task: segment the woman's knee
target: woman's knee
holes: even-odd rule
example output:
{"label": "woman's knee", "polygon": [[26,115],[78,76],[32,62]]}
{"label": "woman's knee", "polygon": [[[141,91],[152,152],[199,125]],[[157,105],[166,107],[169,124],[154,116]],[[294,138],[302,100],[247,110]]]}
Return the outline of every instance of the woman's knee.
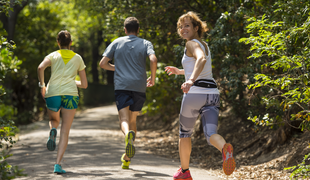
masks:
{"label": "woman's knee", "polygon": [[192,133],[193,135],[194,127],[192,126],[184,125],[184,124],[180,122],[179,134],[179,138],[187,138],[191,137]]}
{"label": "woman's knee", "polygon": [[49,117],[50,121],[60,122],[60,117],[55,116],[51,116]]}
{"label": "woman's knee", "polygon": [[217,134],[217,132],[207,133],[205,132],[204,134],[207,141],[209,145],[212,145],[211,140],[212,142],[212,137],[215,137],[213,135]]}

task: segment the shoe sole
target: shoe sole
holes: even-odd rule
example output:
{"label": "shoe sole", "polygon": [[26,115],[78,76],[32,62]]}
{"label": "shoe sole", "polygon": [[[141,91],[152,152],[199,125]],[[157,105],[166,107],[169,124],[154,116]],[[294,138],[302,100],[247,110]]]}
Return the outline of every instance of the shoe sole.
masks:
{"label": "shoe sole", "polygon": [[225,160],[223,160],[223,170],[226,175],[229,175],[233,173],[235,169],[236,166],[235,161],[233,157],[233,146],[230,144],[228,143],[224,145],[223,150],[222,150],[225,155],[225,157],[228,151],[229,154],[231,154],[231,158],[230,156],[226,161],[226,157],[225,158]]}
{"label": "shoe sole", "polygon": [[122,169],[129,169],[129,166],[126,166],[122,165]]}
{"label": "shoe sole", "polygon": [[49,138],[47,142],[47,149],[50,151],[54,151],[56,147],[56,142],[55,142],[57,134],[57,133],[56,129],[51,129]]}
{"label": "shoe sole", "polygon": [[192,180],[192,177],[188,178],[183,179],[185,178],[183,178],[179,179],[173,178],[173,180]]}
{"label": "shoe sole", "polygon": [[54,171],[55,174],[65,174],[67,172],[56,172]]}
{"label": "shoe sole", "polygon": [[134,157],[135,153],[135,148],[133,144],[133,143],[135,139],[135,133],[132,131],[128,132],[128,133],[126,137],[127,140],[126,145],[126,149],[125,151],[128,158],[130,158]]}
{"label": "shoe sole", "polygon": [[54,166],[54,173],[57,174],[65,174],[66,173],[65,169],[64,171],[60,165],[60,168],[55,168]]}

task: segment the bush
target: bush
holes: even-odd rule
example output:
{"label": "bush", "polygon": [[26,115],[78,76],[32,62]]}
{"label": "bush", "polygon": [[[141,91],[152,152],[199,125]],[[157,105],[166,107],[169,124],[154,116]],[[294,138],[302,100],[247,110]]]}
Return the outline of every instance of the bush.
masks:
{"label": "bush", "polygon": [[[142,109],[143,113],[147,113],[152,116],[155,115],[159,115],[163,121],[171,120],[171,115],[179,114],[183,93],[181,89],[180,90],[181,85],[185,80],[183,75],[178,76],[176,75],[169,76],[165,71],[164,67],[169,65],[162,63],[158,63],[158,67],[156,75],[156,81],[154,86],[150,88],[147,88],[146,95],[147,93],[147,97],[145,105]],[[182,69],[181,65],[181,61],[184,47],[176,45],[174,48],[175,59],[177,68],[181,68]]]}
{"label": "bush", "polygon": [[[12,137],[14,137],[16,132],[18,131],[12,119],[15,114],[14,108],[10,105],[6,105],[3,100],[3,98],[6,94],[5,86],[3,86],[5,78],[8,72],[13,71],[17,71],[18,67],[21,63],[17,58],[13,56],[11,49],[15,48],[15,46],[7,42],[5,38],[1,36],[0,42],[1,46],[0,47],[0,96],[0,135],[0,149],[5,149],[12,146],[15,142]],[[13,155],[11,154],[7,155],[5,151],[0,152],[0,179],[12,179],[18,176],[22,176],[21,172],[24,170],[19,170],[17,166],[12,166],[7,163],[6,160],[9,157]],[[2,147],[6,145],[8,147]]]}
{"label": "bush", "polygon": [[304,179],[309,178],[310,178],[310,165],[306,165],[306,164],[307,159],[309,162],[310,158],[310,153],[306,155],[305,156],[302,162],[303,163],[301,163],[296,166],[289,167],[284,169],[285,170],[293,170],[293,171],[290,176],[291,179],[296,179],[300,178],[300,177]]}
{"label": "bush", "polygon": [[251,45],[252,55],[248,57],[257,61],[264,62],[261,68],[261,72],[255,75],[255,82],[247,87],[256,91],[252,93],[261,97],[260,106],[265,108],[265,113],[262,115],[258,112],[252,114],[248,119],[260,125],[274,126],[282,125],[286,123],[290,125],[294,124],[297,128],[310,130],[310,112],[309,108],[310,96],[309,78],[310,58],[310,43],[308,37],[308,33],[310,30],[310,21],[309,12],[307,12],[307,7],[310,3],[300,3],[293,1],[289,1],[290,6],[286,7],[285,3],[276,3],[280,7],[275,12],[283,11],[287,13],[290,12],[292,6],[300,6],[290,13],[295,13],[300,14],[300,19],[296,18],[294,22],[284,21],[273,21],[268,15],[264,15],[262,18],[258,19],[254,17],[248,20],[252,22],[247,27],[247,31],[251,36],[247,38],[241,38],[240,41]]}

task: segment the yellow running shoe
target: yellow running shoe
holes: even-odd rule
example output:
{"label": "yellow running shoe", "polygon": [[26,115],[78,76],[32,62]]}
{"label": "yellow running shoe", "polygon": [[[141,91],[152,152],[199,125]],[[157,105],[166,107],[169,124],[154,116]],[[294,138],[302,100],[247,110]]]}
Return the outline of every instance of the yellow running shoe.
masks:
{"label": "yellow running shoe", "polygon": [[122,169],[129,169],[129,164],[130,166],[131,161],[126,161],[124,158],[126,154],[124,153],[121,158],[122,166],[121,165]]}
{"label": "yellow running shoe", "polygon": [[131,130],[127,133],[127,134],[125,138],[126,147],[125,150],[127,157],[130,158],[134,157],[135,153],[135,148],[133,144],[135,139],[135,132]]}

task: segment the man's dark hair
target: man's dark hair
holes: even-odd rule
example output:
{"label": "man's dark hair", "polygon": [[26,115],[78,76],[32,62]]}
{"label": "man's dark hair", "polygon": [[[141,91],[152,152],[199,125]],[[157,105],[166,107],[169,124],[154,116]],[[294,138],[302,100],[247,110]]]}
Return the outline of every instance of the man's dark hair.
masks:
{"label": "man's dark hair", "polygon": [[71,37],[70,33],[66,30],[63,30],[59,32],[57,36],[57,40],[62,48],[67,47],[68,47],[71,41]]}
{"label": "man's dark hair", "polygon": [[126,29],[128,33],[137,33],[137,32],[139,28],[139,22],[137,18],[133,17],[128,17],[124,22],[124,26]]}

